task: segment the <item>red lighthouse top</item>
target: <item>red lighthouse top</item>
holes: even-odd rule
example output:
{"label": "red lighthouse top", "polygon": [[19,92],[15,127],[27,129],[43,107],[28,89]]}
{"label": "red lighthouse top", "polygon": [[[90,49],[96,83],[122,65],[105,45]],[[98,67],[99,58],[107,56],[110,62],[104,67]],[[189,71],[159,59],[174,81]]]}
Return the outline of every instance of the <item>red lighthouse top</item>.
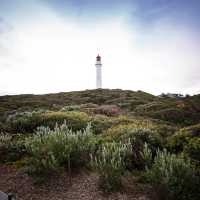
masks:
{"label": "red lighthouse top", "polygon": [[99,56],[99,53],[96,58],[97,61],[101,61],[101,56]]}

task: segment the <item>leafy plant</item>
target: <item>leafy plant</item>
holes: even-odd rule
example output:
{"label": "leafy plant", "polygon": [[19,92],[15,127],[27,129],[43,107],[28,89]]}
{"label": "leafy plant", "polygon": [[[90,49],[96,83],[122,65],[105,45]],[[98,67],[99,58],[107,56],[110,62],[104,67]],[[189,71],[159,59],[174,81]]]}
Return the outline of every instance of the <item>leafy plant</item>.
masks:
{"label": "leafy plant", "polygon": [[132,145],[132,152],[129,157],[129,161],[128,168],[132,169],[132,168],[140,170],[143,170],[145,167],[145,162],[141,154],[144,148],[144,146],[146,143],[151,150],[153,158],[154,157],[156,153],[157,148],[162,148],[162,141],[159,135],[155,131],[145,128],[133,128],[128,130],[127,130],[126,134],[121,135],[118,139],[118,140],[125,141],[129,138]]}
{"label": "leafy plant", "polygon": [[80,130],[84,128],[86,128],[87,124],[90,120],[89,116],[85,113],[81,112],[69,111],[71,112],[63,112],[57,111],[59,112],[52,112],[38,113],[34,113],[30,115],[26,115],[20,116],[11,121],[11,128],[12,132],[16,133],[20,132],[21,133],[31,133],[35,131],[37,127],[42,126],[48,126],[53,129],[55,127],[56,123],[60,125],[64,123],[65,120],[67,124],[67,125],[75,131]]}
{"label": "leafy plant", "polygon": [[23,138],[20,137],[20,135],[13,135],[6,133],[1,133],[0,136],[0,162],[6,163],[8,162],[12,162],[16,161],[20,159],[26,154],[24,145]]}
{"label": "leafy plant", "polygon": [[95,134],[100,134],[104,131],[111,127],[113,123],[111,119],[108,117],[104,115],[95,115],[91,117],[92,127],[94,131]]}
{"label": "leafy plant", "polygon": [[125,170],[125,158],[127,155],[131,150],[131,146],[130,142],[124,144],[120,142],[120,143],[113,142],[111,143],[106,143],[102,144],[101,148],[94,154],[91,154],[91,166],[95,169],[100,173],[100,183],[99,181],[100,186],[103,190],[108,192],[113,191],[120,189],[121,185],[121,177]]}
{"label": "leafy plant", "polygon": [[200,167],[200,137],[198,138],[194,138],[190,139],[188,143],[184,148],[184,153],[190,157],[194,162],[198,166]]}
{"label": "leafy plant", "polygon": [[198,125],[191,126],[181,129],[178,131],[168,139],[168,147],[171,152],[178,153],[183,152],[191,158],[195,163],[196,164],[200,166],[200,157],[199,153],[200,149],[200,124],[196,124]]}
{"label": "leafy plant", "polygon": [[166,150],[162,151],[158,150],[152,168],[146,168],[146,174],[147,180],[153,185],[158,195],[159,199],[180,200],[196,200],[200,198],[200,179],[196,174],[194,169],[189,159],[184,158],[183,155],[177,155],[168,153]]}
{"label": "leafy plant", "polygon": [[145,143],[144,146],[143,151],[141,151],[141,158],[143,159],[144,167],[147,168],[151,167],[153,161],[153,157],[151,149],[149,148],[147,143]]}
{"label": "leafy plant", "polygon": [[90,123],[86,128],[86,129],[74,132],[67,127],[66,122],[60,126],[56,126],[53,130],[47,127],[42,127],[38,128],[34,136],[30,137],[26,140],[26,147],[31,156],[30,161],[29,159],[29,164],[33,172],[40,173],[46,173],[57,170],[59,167],[68,166],[68,170],[71,170],[71,167],[83,166],[89,159],[89,154],[91,150],[92,146],[92,140],[93,136]]}

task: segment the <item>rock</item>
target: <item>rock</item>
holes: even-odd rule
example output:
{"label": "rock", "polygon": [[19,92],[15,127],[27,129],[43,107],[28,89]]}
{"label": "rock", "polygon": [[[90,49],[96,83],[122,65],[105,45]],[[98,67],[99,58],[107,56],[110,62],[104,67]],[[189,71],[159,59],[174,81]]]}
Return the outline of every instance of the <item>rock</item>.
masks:
{"label": "rock", "polygon": [[0,200],[8,200],[8,195],[0,191]]}
{"label": "rock", "polygon": [[15,200],[15,198],[13,194],[8,194],[8,195],[3,192],[0,191],[0,200]]}

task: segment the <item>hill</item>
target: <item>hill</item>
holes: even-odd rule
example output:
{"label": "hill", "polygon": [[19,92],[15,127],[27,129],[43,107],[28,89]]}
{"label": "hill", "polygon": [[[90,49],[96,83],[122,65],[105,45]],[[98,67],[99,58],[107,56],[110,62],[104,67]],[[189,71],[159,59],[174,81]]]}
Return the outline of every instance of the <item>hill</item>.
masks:
{"label": "hill", "polygon": [[88,104],[90,103],[100,105],[115,105],[119,107],[124,111],[130,114],[130,115],[145,116],[177,124],[183,125],[193,125],[200,122],[200,95],[182,98],[173,98],[165,97],[163,98],[156,96],[140,91],[134,92],[134,91],[115,89],[116,90],[102,89],[95,90],[90,90],[61,93],[38,95],[26,94],[28,95],[0,96],[0,118],[8,114],[13,113],[17,111],[32,111],[36,109],[41,109],[58,110],[64,106],[75,105]]}
{"label": "hill", "polygon": [[89,103],[100,104],[98,105],[105,104],[116,104],[122,106],[126,106],[124,107],[130,106],[135,103],[137,105],[152,101],[158,98],[148,93],[139,91],[137,92],[122,90],[118,89],[114,90],[104,89],[99,89],[95,90],[90,90],[61,93],[38,95],[26,94],[28,95],[0,96],[0,112],[10,111],[17,109],[25,110],[29,109],[31,110],[37,108],[45,108],[52,109],[56,106],[60,107],[67,105],[76,105]]}
{"label": "hill", "polygon": [[13,192],[22,200],[32,199],[86,199],[141,199],[196,200],[200,200],[200,95],[177,98],[159,97],[140,91],[99,89],[81,91],[40,95],[29,94],[25,95],[0,96],[0,188],[5,192]]}

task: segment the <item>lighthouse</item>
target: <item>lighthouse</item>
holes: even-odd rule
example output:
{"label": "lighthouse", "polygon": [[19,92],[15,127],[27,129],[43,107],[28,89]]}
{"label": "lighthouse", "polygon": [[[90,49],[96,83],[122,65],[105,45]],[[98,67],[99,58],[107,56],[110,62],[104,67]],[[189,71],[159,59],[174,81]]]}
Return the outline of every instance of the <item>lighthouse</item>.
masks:
{"label": "lighthouse", "polygon": [[101,55],[100,57],[98,53],[98,56],[96,58],[96,65],[95,63],[96,69],[96,88],[99,89],[97,88],[102,88],[102,70]]}

